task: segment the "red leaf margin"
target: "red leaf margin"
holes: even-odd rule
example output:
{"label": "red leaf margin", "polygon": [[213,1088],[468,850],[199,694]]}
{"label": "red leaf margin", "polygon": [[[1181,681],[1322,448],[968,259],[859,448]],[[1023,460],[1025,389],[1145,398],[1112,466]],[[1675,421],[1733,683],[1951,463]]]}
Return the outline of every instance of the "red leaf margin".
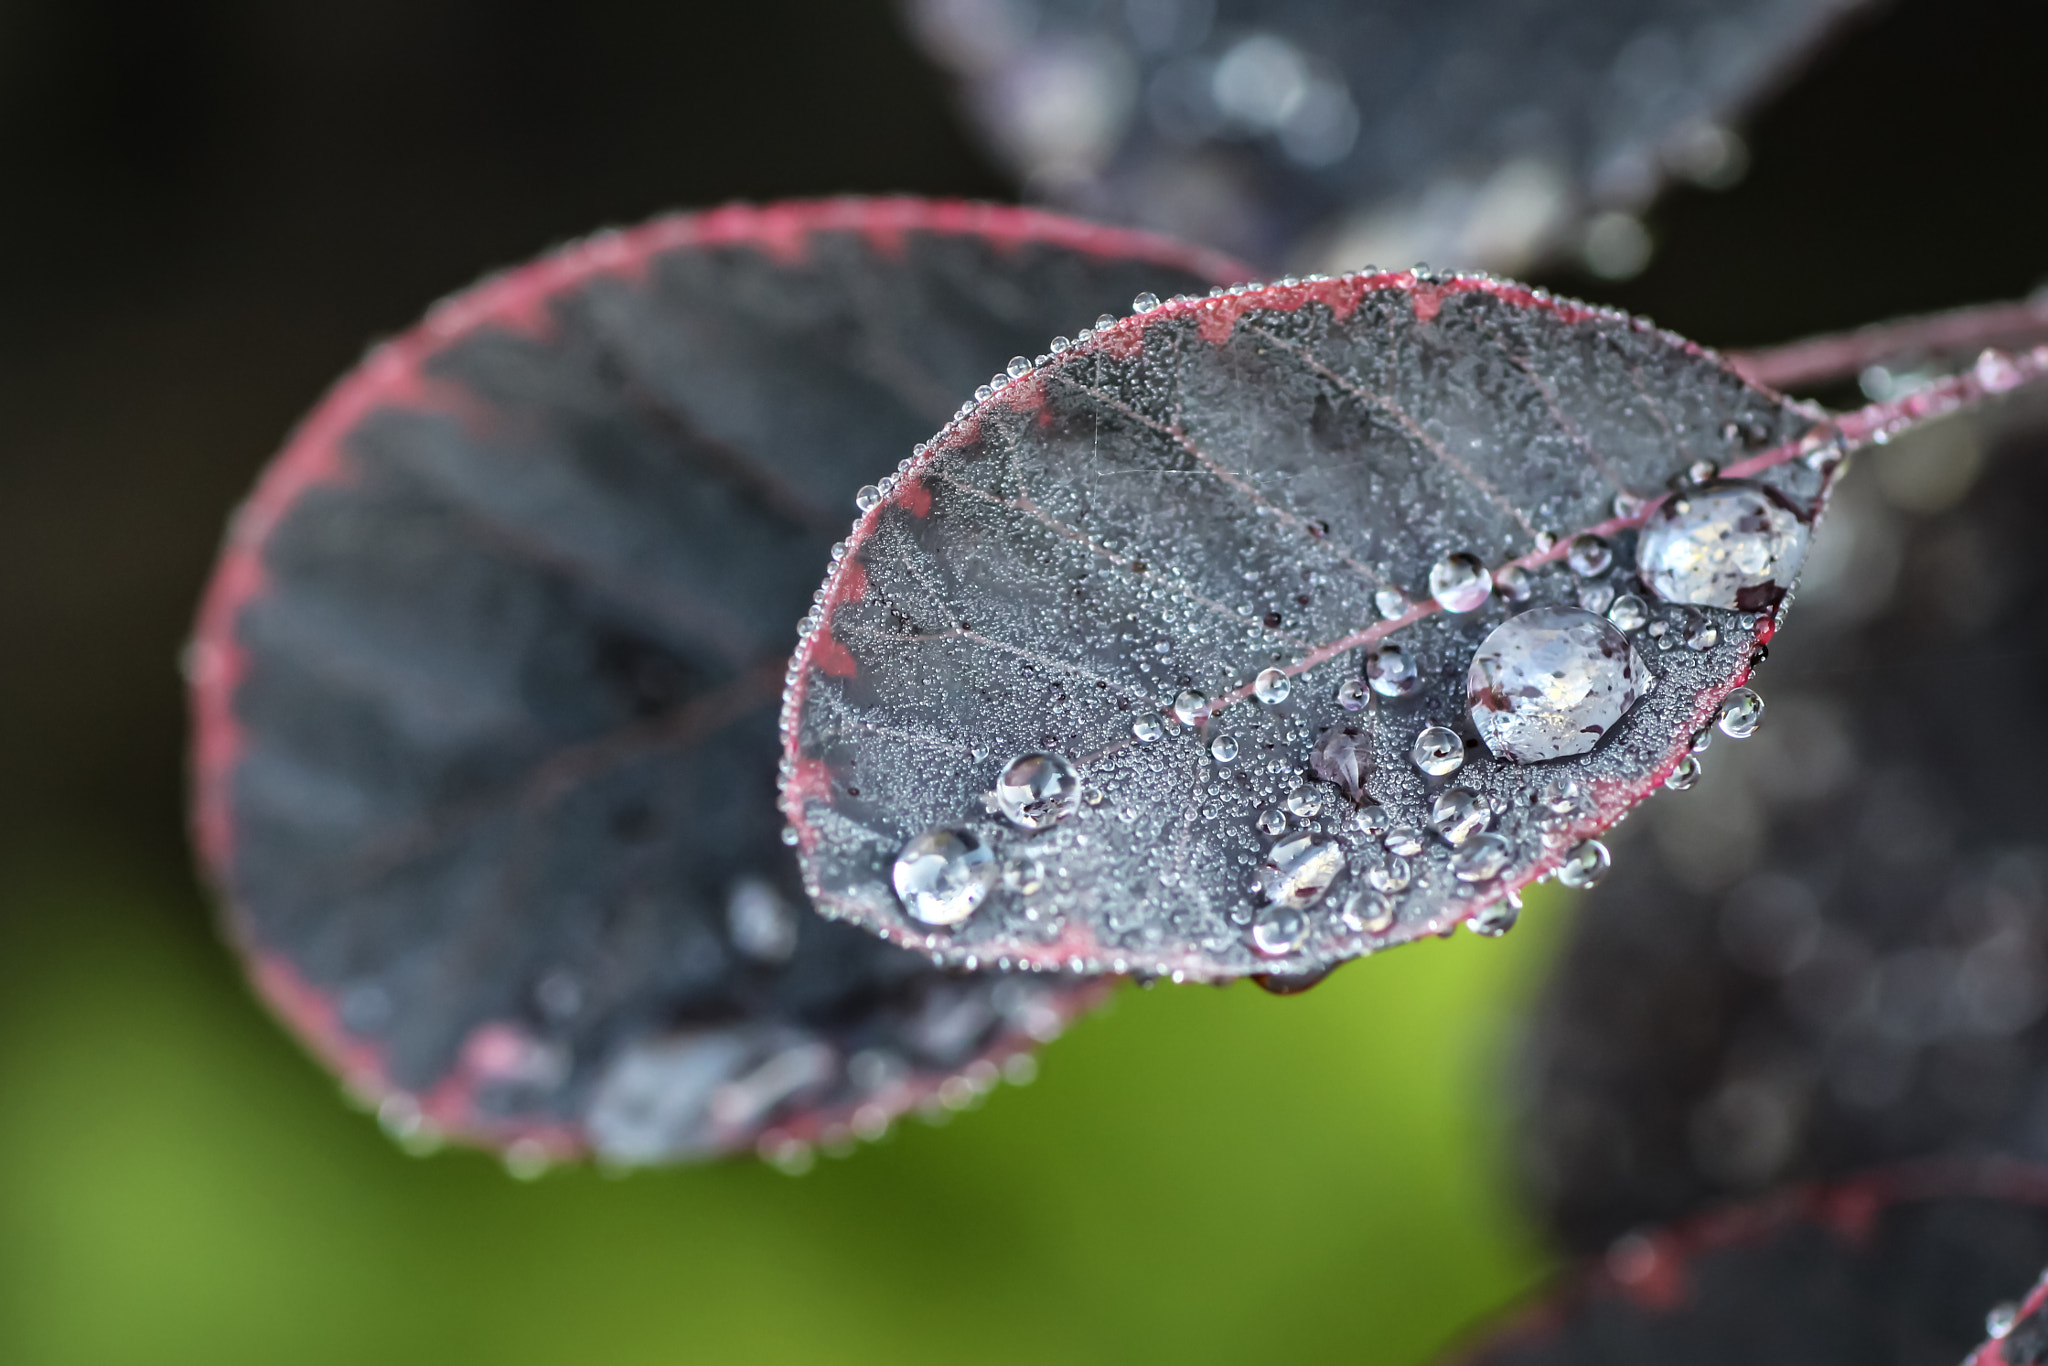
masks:
{"label": "red leaf margin", "polygon": [[[1167,319],[1191,319],[1204,339],[1220,345],[1249,309],[1290,312],[1314,303],[1328,307],[1339,322],[1354,313],[1368,293],[1395,291],[1408,294],[1418,321],[1432,319],[1450,295],[1478,291],[1517,307],[1547,311],[1564,322],[1618,322],[1716,364],[1744,383],[1755,384],[1737,360],[1632,315],[1483,273],[1431,273],[1425,267],[1248,285],[1242,291],[1178,298],[1125,318],[1062,353],[1058,365],[1099,352],[1125,359],[1144,350],[1146,330]],[[824,792],[822,766],[802,756],[800,720],[814,667],[829,673],[850,654],[831,632],[835,610],[865,593],[865,575],[856,554],[877,529],[884,511],[899,505],[921,515],[930,502],[921,475],[940,457],[977,440],[981,413],[996,407],[1015,413],[1031,413],[1044,405],[1044,376],[1037,369],[963,409],[906,464],[891,490],[858,518],[822,588],[789,667],[782,716],[782,807],[805,865],[806,891],[830,915],[833,910],[811,867],[819,836],[806,817],[805,801]],[[1848,456],[1867,446],[1884,444],[1916,426],[2048,377],[2048,344],[2014,356],[1987,350],[1973,368],[1894,399],[1840,415],[1806,403],[1816,423],[1797,440],[1728,465],[1719,474],[1742,479],[1797,458],[1813,461],[1826,477],[1815,520]],[[1587,814],[1572,824],[1568,838],[1475,895],[1463,913],[1430,929],[1444,933],[1554,872],[1578,841],[1599,836],[1655,792],[1691,752],[1690,737],[1711,724],[1727,694],[1748,682],[1755,656],[1717,688],[1705,689],[1667,754],[1636,783],[1600,782],[1588,788]],[[1005,968],[1080,974],[1160,972],[1176,982],[1219,980],[1220,974],[1191,954],[1176,962],[1133,964],[1126,953],[1105,950],[1083,924],[1070,923],[1055,941],[1040,946],[1011,945],[998,961]],[[1579,534],[1609,535],[1642,526],[1671,494],[1624,515],[1560,534],[1552,546],[1491,566],[1496,579],[1508,567],[1532,569],[1564,558]],[[1401,614],[1315,648],[1281,671],[1291,677],[1348,650],[1363,648],[1439,609],[1427,599]],[[948,937],[899,924],[867,925],[887,940],[931,953],[934,962],[978,967],[982,958],[951,947]],[[1252,696],[1249,683],[1212,701],[1216,715]],[[1756,630],[1759,646],[1769,643],[1790,598]]]}
{"label": "red leaf margin", "polygon": [[[437,351],[479,329],[494,327],[529,336],[544,336],[552,325],[548,304],[560,294],[603,276],[635,278],[661,253],[688,247],[750,247],[781,263],[801,262],[815,233],[855,233],[884,258],[901,255],[906,232],[978,238],[1006,251],[1041,243],[1100,258],[1154,263],[1216,281],[1242,279],[1247,270],[1227,256],[1144,231],[1106,226],[1040,210],[974,201],[898,196],[785,201],[669,214],[629,228],[601,231],[487,278],[436,303],[415,326],[378,346],[331,387],[299,423],[231,518],[182,660],[188,689],[191,830],[203,877],[225,907],[229,936],[261,1001],[352,1094],[371,1105],[405,1092],[390,1081],[380,1049],[343,1028],[336,1003],[281,956],[265,952],[243,928],[228,887],[235,837],[231,784],[247,740],[233,704],[249,663],[235,630],[241,611],[268,586],[263,560],[270,538],[292,508],[312,490],[348,480],[343,441],[362,418],[383,404],[461,405],[460,395],[436,393],[425,364]],[[444,1137],[498,1149],[516,1144],[549,1161],[585,1156],[589,1146],[575,1125],[516,1123],[479,1127],[469,1098],[484,1075],[466,1063],[418,1101],[422,1117]],[[764,1154],[817,1143],[849,1128],[855,1108],[804,1113],[761,1136]],[[895,1116],[931,1101],[951,1078],[926,1074],[862,1103]],[[1001,1035],[953,1076],[967,1075],[1035,1050],[1038,1041],[1014,1032]],[[1062,997],[1065,1021],[1091,1011],[1111,990],[1107,982]],[[488,1024],[473,1032],[464,1053],[480,1052]]]}

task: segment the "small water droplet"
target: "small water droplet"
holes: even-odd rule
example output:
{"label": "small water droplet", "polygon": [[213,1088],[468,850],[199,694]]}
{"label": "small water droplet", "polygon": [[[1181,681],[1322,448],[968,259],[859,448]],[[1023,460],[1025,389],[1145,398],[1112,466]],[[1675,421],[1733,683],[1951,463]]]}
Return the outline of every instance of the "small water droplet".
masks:
{"label": "small water droplet", "polygon": [[1607,619],[1625,634],[1642,629],[1649,621],[1648,606],[1642,598],[1633,594],[1623,594],[1616,598],[1606,612]]}
{"label": "small water droplet", "polygon": [[1114,327],[1118,320],[1113,314],[1105,313],[1098,316],[1093,329],[1096,332],[1106,331]]}
{"label": "small water droplet", "polygon": [[1006,373],[1012,379],[1021,379],[1031,371],[1032,363],[1029,358],[1020,355],[1012,357],[1006,367]]}
{"label": "small water droplet", "polygon": [[1383,619],[1390,620],[1400,617],[1409,610],[1410,604],[1405,594],[1393,587],[1384,587],[1377,590],[1374,595],[1375,605]]}
{"label": "small water droplet", "polygon": [[1467,704],[1482,741],[1495,756],[1518,763],[1532,763],[1589,752],[1643,696],[1647,669],[1629,641],[1610,621],[1578,607],[1547,606],[1516,615],[1490,633],[1476,651],[1467,678]]}
{"label": "small water droplet", "polygon": [[1559,773],[1548,777],[1538,790],[1537,799],[1540,805],[1554,813],[1565,814],[1573,812],[1579,803],[1581,788],[1575,776]]}
{"label": "small water droplet", "polygon": [[1285,801],[1286,808],[1293,815],[1304,819],[1312,817],[1318,813],[1320,806],[1318,790],[1313,784],[1303,783],[1296,786],[1288,795]]}
{"label": "small water droplet", "polygon": [[1360,807],[1352,817],[1352,825],[1362,834],[1370,838],[1377,838],[1385,834],[1390,827],[1390,816],[1383,805],[1375,803]]}
{"label": "small water droplet", "polygon": [[1427,846],[1423,833],[1412,827],[1397,827],[1387,833],[1382,842],[1387,852],[1403,857],[1411,857],[1421,854]]}
{"label": "small water droplet", "polygon": [[1160,300],[1156,294],[1148,291],[1139,294],[1133,299],[1132,308],[1135,313],[1147,313],[1160,307]]}
{"label": "small water droplet", "polygon": [[978,402],[986,401],[995,393],[991,385],[984,384],[977,387],[974,392],[974,399]]}
{"label": "small water droplet", "polygon": [[1567,550],[1567,564],[1574,573],[1584,577],[1592,577],[1606,573],[1613,563],[1613,550],[1603,538],[1592,534],[1583,534],[1574,538]]}
{"label": "small water droplet", "polygon": [[1470,612],[1483,605],[1491,594],[1492,578],[1484,563],[1471,553],[1456,552],[1439,561],[1430,571],[1429,585],[1432,596],[1444,611],[1456,614]]}
{"label": "small water droplet", "polygon": [[1469,931],[1478,936],[1488,938],[1500,938],[1506,935],[1519,920],[1520,906],[1503,900],[1481,910],[1464,922]]}
{"label": "small water droplet", "polygon": [[1681,637],[1686,647],[1698,651],[1709,649],[1718,643],[1718,629],[1714,622],[1703,614],[1688,609],[1681,618],[1680,625]]}
{"label": "small water droplet", "polygon": [[1361,887],[1353,890],[1340,913],[1340,918],[1347,929],[1355,933],[1380,934],[1391,928],[1395,920],[1394,906],[1385,894],[1371,888]]}
{"label": "small water droplet", "polygon": [[1269,837],[1283,834],[1288,828],[1288,817],[1281,809],[1268,807],[1262,810],[1256,818],[1255,825],[1260,833]]}
{"label": "small water droplet", "polygon": [[1719,468],[1713,461],[1702,459],[1692,463],[1685,472],[1683,477],[1684,483],[1693,487],[1699,487],[1708,484],[1718,476]]}
{"label": "small water droplet", "polygon": [[1209,698],[1200,692],[1191,689],[1182,692],[1175,698],[1172,709],[1174,717],[1183,725],[1193,727],[1208,716]]}
{"label": "small water droplet", "polygon": [[1461,737],[1447,727],[1433,725],[1424,729],[1418,736],[1411,751],[1411,758],[1417,768],[1432,776],[1445,776],[1457,770],[1464,762],[1464,745]]}
{"label": "small water droplet", "polygon": [[1624,491],[1617,492],[1612,501],[1612,508],[1616,517],[1624,519],[1632,518],[1639,514],[1650,500],[1632,493]]}
{"label": "small water droplet", "polygon": [[1267,668],[1259,673],[1254,681],[1253,694],[1260,703],[1267,705],[1276,705],[1285,701],[1291,692],[1291,681],[1285,673],[1277,668]]}
{"label": "small water droplet", "polygon": [[1526,602],[1533,594],[1533,581],[1527,570],[1519,565],[1510,564],[1494,577],[1493,591],[1507,602],[1517,604]]}
{"label": "small water droplet", "polygon": [[856,508],[863,513],[870,511],[881,501],[882,493],[878,487],[872,484],[861,487],[855,495]]}
{"label": "small water droplet", "polygon": [[781,833],[782,842],[787,846],[794,847],[800,843],[800,834],[794,826],[785,826]]}
{"label": "small water droplet", "polygon": [[1368,698],[1367,686],[1362,678],[1350,677],[1342,681],[1338,686],[1335,693],[1335,701],[1342,710],[1355,713],[1364,707]]}
{"label": "small water droplet", "polygon": [[1699,760],[1693,754],[1687,754],[1666,778],[1664,786],[1674,791],[1686,791],[1695,785],[1701,776],[1702,768]]}
{"label": "small water droplet", "polygon": [[1158,715],[1146,714],[1134,719],[1131,726],[1132,733],[1137,740],[1143,743],[1153,743],[1164,735],[1164,726]]}
{"label": "small water droplet", "polygon": [[1811,529],[1781,494],[1763,484],[1723,480],[1663,504],[1644,526],[1637,559],[1643,580],[1656,595],[1668,602],[1754,611],[1774,607],[1789,589],[1804,558]]}
{"label": "small water droplet", "polygon": [[1050,352],[1056,355],[1062,353],[1072,345],[1070,339],[1063,335],[1053,337],[1049,345]]}
{"label": "small water droplet", "polygon": [[1759,725],[1764,707],[1763,699],[1757,692],[1745,685],[1732,690],[1724,700],[1718,712],[1718,725],[1721,731],[1732,738],[1743,739],[1752,735]]}
{"label": "small water droplet", "polygon": [[914,837],[903,846],[892,867],[892,882],[909,915],[926,925],[949,926],[964,922],[982,903],[1000,875],[991,851],[970,833],[935,827]]}
{"label": "small water droplet", "polygon": [[1253,926],[1252,936],[1254,947],[1262,954],[1269,956],[1283,956],[1297,949],[1307,934],[1308,918],[1296,904],[1279,903],[1268,907],[1260,913]]}
{"label": "small water droplet", "polygon": [[1386,644],[1366,657],[1366,675],[1372,689],[1384,696],[1394,698],[1410,696],[1421,687],[1420,674],[1415,664],[1398,645]]}
{"label": "small water droplet", "polygon": [[1394,894],[1406,890],[1412,881],[1412,866],[1407,857],[1389,854],[1383,862],[1368,869],[1366,876],[1371,886],[1383,893]]}
{"label": "small water droplet", "polygon": [[1603,614],[1607,612],[1615,599],[1615,591],[1611,584],[1604,582],[1592,582],[1581,587],[1578,594],[1578,604],[1583,609],[1596,614]]}
{"label": "small water droplet", "polygon": [[1602,880],[1611,866],[1611,853],[1604,843],[1597,839],[1588,839],[1575,846],[1565,857],[1557,869],[1557,880],[1565,887],[1575,889],[1590,889]]}
{"label": "small water droplet", "polygon": [[1512,856],[1512,849],[1505,837],[1495,833],[1475,834],[1454,852],[1451,859],[1451,871],[1458,880],[1468,882],[1483,882],[1497,877],[1507,868]]}
{"label": "small water droplet", "polygon": [[1305,909],[1316,905],[1346,868],[1346,861],[1342,846],[1331,836],[1307,832],[1294,835],[1276,844],[1259,867],[1254,881],[1258,892],[1275,904]]}
{"label": "small water droplet", "polygon": [[1238,745],[1235,739],[1227,735],[1219,735],[1211,742],[1210,751],[1213,759],[1219,763],[1230,763],[1236,759],[1238,752]]}
{"label": "small water droplet", "polygon": [[1464,788],[1455,787],[1438,794],[1432,803],[1430,817],[1431,826],[1446,843],[1455,846],[1463,845],[1485,830],[1491,820],[1492,813],[1488,804],[1474,792]]}
{"label": "small water droplet", "polygon": [[1995,1339],[2004,1338],[2012,1329],[2018,1318],[2019,1306],[2011,1302],[2001,1302],[1987,1312],[1985,1320],[1985,1330],[1988,1337]]}

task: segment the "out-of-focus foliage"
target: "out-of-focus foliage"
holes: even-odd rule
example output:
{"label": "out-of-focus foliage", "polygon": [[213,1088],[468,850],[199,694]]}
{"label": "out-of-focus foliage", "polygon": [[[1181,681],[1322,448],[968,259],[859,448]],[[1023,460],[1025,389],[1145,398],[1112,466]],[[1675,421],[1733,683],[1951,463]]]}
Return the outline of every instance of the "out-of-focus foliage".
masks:
{"label": "out-of-focus foliage", "polygon": [[794,1180],[752,1161],[610,1179],[580,1168],[521,1185],[476,1153],[409,1159],[335,1094],[238,987],[227,959],[180,934],[183,892],[98,870],[107,850],[69,850],[0,868],[0,1361],[48,1366],[307,1366],[414,1363],[933,1362],[1237,1361],[1268,1355],[1421,1363],[1465,1325],[1526,1292],[1543,1268],[1491,1172],[1502,1171],[1492,1077],[1504,1030],[1545,961],[1561,906],[1539,897],[1510,941],[1463,940],[1340,974],[1307,996],[1276,1000],[1252,988],[1129,991],[1045,1055],[1043,1076],[936,1131],[914,1122],[888,1142]]}

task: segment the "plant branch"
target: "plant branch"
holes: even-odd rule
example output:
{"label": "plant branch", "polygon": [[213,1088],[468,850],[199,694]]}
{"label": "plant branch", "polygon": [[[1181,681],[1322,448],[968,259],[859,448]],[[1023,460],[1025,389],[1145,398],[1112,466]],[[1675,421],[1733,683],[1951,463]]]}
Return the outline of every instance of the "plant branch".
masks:
{"label": "plant branch", "polygon": [[1900,358],[2029,348],[2048,341],[2048,292],[2021,301],[1981,305],[1878,324],[1760,349],[1728,353],[1728,361],[1749,381],[1785,392],[1851,380],[1869,366]]}

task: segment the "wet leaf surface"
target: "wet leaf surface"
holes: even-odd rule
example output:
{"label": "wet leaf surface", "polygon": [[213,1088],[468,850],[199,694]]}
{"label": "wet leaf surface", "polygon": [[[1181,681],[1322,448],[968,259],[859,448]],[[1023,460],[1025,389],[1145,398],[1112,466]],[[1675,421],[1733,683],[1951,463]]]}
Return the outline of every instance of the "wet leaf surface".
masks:
{"label": "wet leaf surface", "polygon": [[1529,1100],[1517,1149],[1536,1197],[1567,1242],[1589,1249],[1638,1222],[1673,1219],[1709,1201],[1791,1179],[1836,1176],[1880,1162],[1944,1152],[1998,1152],[2048,1160],[2048,806],[2039,785],[2048,750],[2034,716],[2048,704],[2040,643],[2048,626],[2048,575],[2040,551],[2048,521],[2041,414],[2015,411],[2004,443],[1962,422],[1866,456],[1835,498],[1800,595],[1799,621],[1756,684],[1769,703],[1758,738],[1739,745],[1717,738],[1700,788],[1629,829],[1611,878],[1585,901],[1518,1068]]}
{"label": "wet leaf surface", "polygon": [[774,705],[797,620],[863,483],[884,473],[990,369],[1146,288],[1186,288],[1231,272],[1227,263],[1147,237],[1005,208],[910,201],[842,201],[677,216],[573,245],[440,304],[417,329],[377,349],[313,411],[236,516],[191,649],[198,838],[260,992],[402,1139],[425,1143],[444,1133],[512,1148],[523,1163],[590,1149],[626,1163],[750,1148],[797,1162],[807,1142],[871,1135],[907,1105],[966,1103],[1097,990],[951,973],[806,910],[774,806]]}
{"label": "wet leaf surface", "polygon": [[1484,0],[1351,4],[1336,0],[1163,0],[1107,7],[1088,0],[1036,0],[1020,6],[910,0],[905,9],[925,49],[962,81],[964,105],[990,145],[1036,190],[1091,214],[1157,226],[1266,262],[1328,261],[1350,270],[1372,261],[1522,269],[1539,256],[1577,242],[1591,210],[1636,211],[1667,178],[1721,186],[1741,177],[1747,153],[1725,127],[1863,5],[1857,0],[1581,0],[1565,9]]}
{"label": "wet leaf surface", "polygon": [[1476,1349],[1452,1357],[1465,1366],[1785,1366],[1841,1363],[1859,1366],[1947,1366],[1962,1359],[1985,1335],[1987,1310],[2025,1295],[2048,1256],[2048,1176],[2036,1169],[1987,1165],[1974,1168],[1910,1169],[1835,1186],[1813,1187],[1717,1212],[1678,1228],[1634,1233],[1616,1241],[1596,1264]]}
{"label": "wet leaf surface", "polygon": [[[1290,979],[1469,920],[1494,933],[1512,922],[1512,890],[1550,871],[1675,773],[1766,639],[1842,446],[1820,414],[1749,386],[1713,356],[1645,324],[1483,278],[1397,274],[1284,284],[1160,306],[1101,331],[966,407],[858,525],[809,622],[785,706],[784,800],[819,908],[955,963],[1221,978],[1264,973]],[[1074,767],[1080,799],[1046,829],[1006,817],[996,787],[1010,764],[1043,752]],[[1641,584],[1636,551],[1645,525],[1658,561],[1693,600],[1660,601]],[[1702,541],[1664,532],[1723,502],[1733,510]],[[949,857],[898,856],[926,834],[954,839]],[[1473,670],[1481,647],[1513,662],[1512,678]],[[1562,613],[1571,633],[1530,633]],[[1527,725],[1503,741],[1502,708]]]}

